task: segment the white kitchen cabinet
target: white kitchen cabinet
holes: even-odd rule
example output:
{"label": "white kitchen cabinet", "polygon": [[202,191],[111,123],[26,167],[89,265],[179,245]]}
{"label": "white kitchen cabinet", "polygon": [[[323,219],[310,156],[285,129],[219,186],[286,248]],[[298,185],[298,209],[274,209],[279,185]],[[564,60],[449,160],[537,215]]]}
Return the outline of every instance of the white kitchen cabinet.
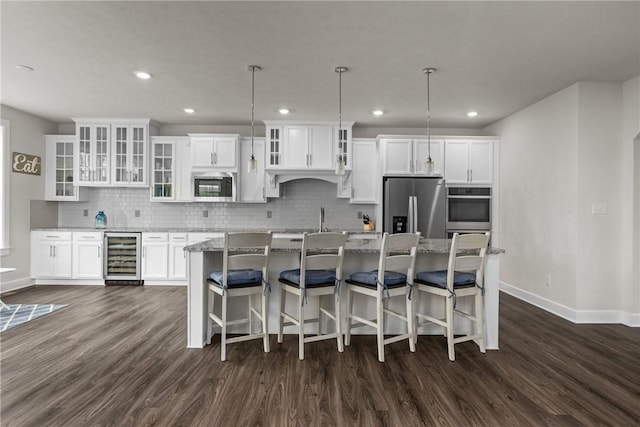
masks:
{"label": "white kitchen cabinet", "polygon": [[103,279],[103,232],[73,232],[73,247],[72,251],[73,255],[72,268],[73,273],[72,277],[75,279]]}
{"label": "white kitchen cabinet", "polygon": [[31,276],[34,278],[72,278],[72,232],[43,231],[33,231],[31,234]]}
{"label": "white kitchen cabinet", "polygon": [[54,201],[86,201],[88,194],[85,188],[78,187],[75,179],[74,168],[74,154],[76,143],[76,137],[73,135],[45,135],[45,142],[45,200]]}
{"label": "white kitchen cabinet", "polygon": [[109,165],[110,147],[110,123],[97,124],[76,122],[76,129],[77,144],[75,152],[74,172],[78,185],[95,186],[106,186],[110,184],[110,169]]}
{"label": "white kitchen cabinet", "polygon": [[[427,139],[407,137],[399,138],[388,138],[384,137],[380,138],[382,161],[382,171],[383,175],[425,175],[424,163],[428,158],[429,144]],[[434,164],[434,171],[433,175],[442,176],[444,161],[444,140],[431,138],[431,157]]]}
{"label": "white kitchen cabinet", "polygon": [[150,200],[170,202],[175,201],[190,201],[190,166],[189,137],[181,137],[155,136],[151,138],[151,163],[150,161],[151,173]]}
{"label": "white kitchen cabinet", "polygon": [[342,155],[344,160],[350,169],[351,136],[352,122],[343,122],[341,138],[338,137],[338,122],[297,122],[265,121],[267,138],[266,145],[266,169],[307,170],[329,170],[334,168],[338,153]]}
{"label": "white kitchen cabinet", "polygon": [[493,181],[493,140],[447,140],[445,147],[445,180],[447,184],[477,184],[490,185]]}
{"label": "white kitchen cabinet", "polygon": [[379,202],[379,196],[380,178],[378,164],[378,156],[377,143],[375,139],[353,139],[352,144],[352,161],[351,184],[351,203],[357,203],[374,204]]}
{"label": "white kitchen cabinet", "polygon": [[154,134],[156,127],[150,119],[76,119],[76,145],[74,167],[74,175],[79,186],[103,186],[126,187],[131,186],[144,187],[148,186],[148,147],[149,135]]}
{"label": "white kitchen cabinet", "polygon": [[[265,186],[265,142],[263,138],[254,138],[253,149],[250,138],[242,138],[240,142],[241,153],[241,157],[239,179],[239,196],[238,201],[246,203],[266,203]],[[257,169],[256,173],[248,172],[248,163],[252,153],[252,149],[257,162]]]}
{"label": "white kitchen cabinet", "polygon": [[188,245],[190,245],[206,241],[207,240],[223,238],[224,236],[224,232],[194,232],[192,233],[188,233],[187,240],[188,238]]}
{"label": "white kitchen cabinet", "polygon": [[141,274],[143,280],[162,279],[166,280],[168,276],[169,242],[168,233],[142,233],[142,267]]}
{"label": "white kitchen cabinet", "polygon": [[111,167],[112,185],[117,186],[123,186],[146,187],[148,180],[148,137],[147,133],[148,129],[148,124],[113,124],[111,129],[112,135],[112,150]]}
{"label": "white kitchen cabinet", "polygon": [[168,279],[173,280],[187,280],[187,272],[186,253],[183,248],[188,244],[187,233],[169,233],[169,264]]}
{"label": "white kitchen cabinet", "polygon": [[238,166],[238,149],[239,135],[215,134],[189,134],[191,147],[191,163],[192,169],[209,170],[215,170],[233,172],[237,172]]}

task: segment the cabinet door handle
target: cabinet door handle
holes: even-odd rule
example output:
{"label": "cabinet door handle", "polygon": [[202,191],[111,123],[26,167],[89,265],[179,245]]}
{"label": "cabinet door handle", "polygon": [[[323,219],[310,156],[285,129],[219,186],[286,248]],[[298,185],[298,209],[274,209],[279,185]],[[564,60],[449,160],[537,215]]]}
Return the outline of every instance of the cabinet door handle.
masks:
{"label": "cabinet door handle", "polygon": [[53,256],[52,253],[52,245],[49,245],[50,251],[50,252],[49,256],[52,257]]}
{"label": "cabinet door handle", "polygon": [[312,156],[313,155],[309,154],[309,166],[312,166]]}
{"label": "cabinet door handle", "polygon": [[145,246],[143,249],[143,257],[146,258],[146,252],[147,248]]}
{"label": "cabinet door handle", "polygon": [[98,258],[101,258],[101,246],[98,246]]}
{"label": "cabinet door handle", "polygon": [[56,255],[56,247],[57,246],[53,245],[53,256],[55,259]]}
{"label": "cabinet door handle", "polygon": [[210,155],[210,164],[212,165],[216,164],[214,162],[214,154],[213,151]]}
{"label": "cabinet door handle", "polygon": [[470,170],[470,177],[469,181],[472,182],[473,181],[472,174],[472,172],[474,171]]}

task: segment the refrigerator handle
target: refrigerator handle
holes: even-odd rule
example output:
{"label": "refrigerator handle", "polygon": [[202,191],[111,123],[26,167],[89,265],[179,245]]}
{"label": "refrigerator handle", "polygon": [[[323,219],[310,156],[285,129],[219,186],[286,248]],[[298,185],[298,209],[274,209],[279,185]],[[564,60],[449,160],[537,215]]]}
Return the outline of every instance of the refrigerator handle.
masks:
{"label": "refrigerator handle", "polygon": [[416,228],[416,223],[415,225],[416,219],[417,219],[415,215],[416,213],[416,197],[414,196],[409,196],[408,215],[408,223],[407,232],[409,233],[413,233],[415,228]]}
{"label": "refrigerator handle", "polygon": [[418,230],[418,207],[417,196],[413,196],[413,212],[412,210],[413,222],[412,229],[409,231],[412,233],[416,233]]}

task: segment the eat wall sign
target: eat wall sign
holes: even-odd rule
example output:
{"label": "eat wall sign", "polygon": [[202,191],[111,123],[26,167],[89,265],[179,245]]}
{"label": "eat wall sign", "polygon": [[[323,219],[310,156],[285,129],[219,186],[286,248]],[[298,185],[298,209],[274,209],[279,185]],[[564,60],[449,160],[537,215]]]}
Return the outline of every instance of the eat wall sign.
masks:
{"label": "eat wall sign", "polygon": [[41,157],[17,152],[13,152],[12,157],[12,171],[14,172],[27,174],[32,175],[41,175]]}

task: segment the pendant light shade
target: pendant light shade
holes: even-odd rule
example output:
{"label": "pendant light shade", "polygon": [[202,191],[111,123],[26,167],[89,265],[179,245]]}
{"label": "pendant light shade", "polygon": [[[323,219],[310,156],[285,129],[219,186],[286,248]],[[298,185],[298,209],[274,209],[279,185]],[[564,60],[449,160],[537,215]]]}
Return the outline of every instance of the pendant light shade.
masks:
{"label": "pendant light shade", "polygon": [[345,175],[345,160],[343,156],[343,144],[346,144],[346,141],[343,141],[343,133],[341,125],[341,85],[342,73],[348,71],[347,67],[340,66],[335,68],[335,72],[339,74],[339,115],[338,138],[338,146],[339,152],[336,159],[335,170],[335,175]]}
{"label": "pendant light shade", "polygon": [[249,173],[257,173],[257,161],[254,154],[254,100],[255,90],[254,92],[255,84],[255,80],[254,78],[256,70],[261,70],[261,67],[256,65],[249,65],[247,70],[251,71],[252,77],[251,107],[251,154],[247,167]]}
{"label": "pendant light shade", "polygon": [[437,70],[429,67],[422,70],[423,74],[426,74],[427,80],[427,138],[428,156],[426,160],[423,165],[424,173],[431,176],[434,172],[435,166],[433,161],[431,157],[430,132],[430,75]]}

